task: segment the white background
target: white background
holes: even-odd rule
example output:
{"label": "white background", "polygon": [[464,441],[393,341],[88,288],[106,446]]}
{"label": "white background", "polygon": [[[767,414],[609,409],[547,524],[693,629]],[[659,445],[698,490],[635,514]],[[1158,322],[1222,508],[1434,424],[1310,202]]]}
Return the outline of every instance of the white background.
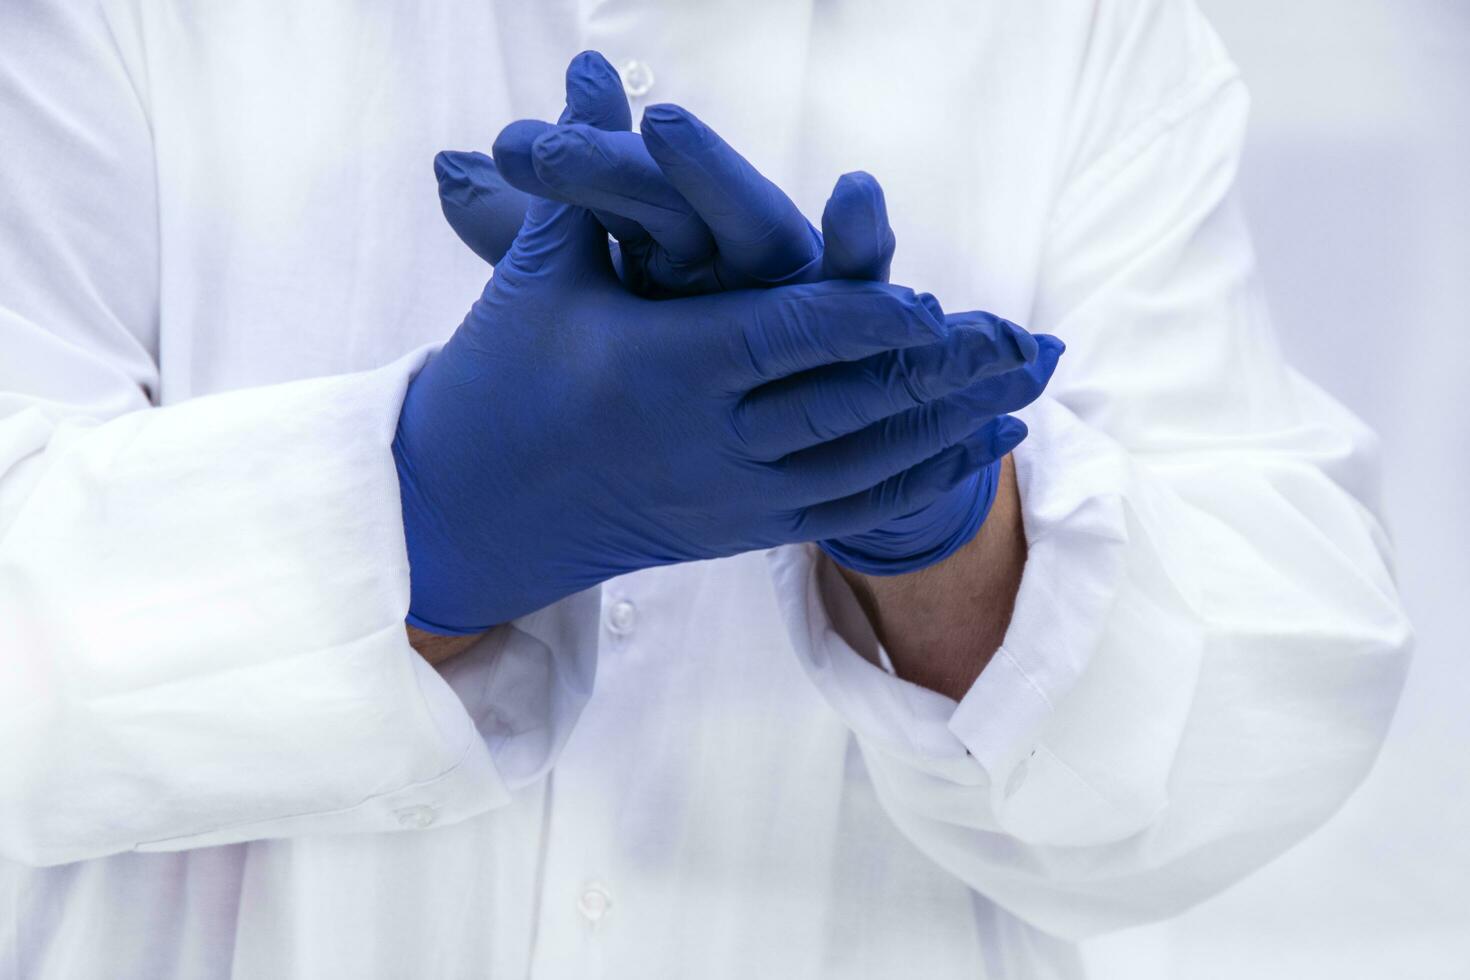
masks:
{"label": "white background", "polygon": [[1470,611],[1470,0],[1200,0],[1240,65],[1254,97],[1252,133],[1241,177],[1278,328],[1296,365],[1364,417],[1382,436],[1387,516],[1398,550],[1398,577],[1418,635],[1415,658],[1395,726],[1377,768],[1363,789],[1329,825],[1275,864],[1175,922],[1098,941],[1090,951],[1100,976],[1176,980],[1470,980],[1470,662],[1463,636]]}

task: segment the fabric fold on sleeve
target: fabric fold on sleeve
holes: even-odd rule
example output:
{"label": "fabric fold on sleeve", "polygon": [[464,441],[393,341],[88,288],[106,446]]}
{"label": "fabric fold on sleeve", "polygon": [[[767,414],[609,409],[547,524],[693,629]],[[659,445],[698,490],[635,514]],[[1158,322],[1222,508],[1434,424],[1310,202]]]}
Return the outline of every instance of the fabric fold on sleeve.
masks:
{"label": "fabric fold on sleeve", "polygon": [[[803,667],[857,735],[876,765],[897,764],[961,784],[995,790],[988,806],[1000,828],[1010,801],[1032,773],[1041,739],[1057,708],[1089,663],[1125,583],[1124,566],[1128,532],[1124,500],[1128,470],[1118,448],[1052,400],[1043,398],[1025,414],[1032,434],[1014,453],[1029,554],[1004,642],[960,702],[896,677],[853,593],[832,564],[809,546],[792,546],[770,552],[777,592]],[[1112,807],[1104,798],[1085,790],[1088,812],[1071,811],[1073,820],[1097,826]]]}
{"label": "fabric fold on sleeve", "polygon": [[403,626],[410,586],[390,441],[404,389],[426,355],[421,350],[379,370],[238,391],[125,414],[109,421],[64,417],[49,432],[30,421],[13,429],[39,444],[5,448],[32,461],[23,474],[27,489],[0,537],[0,622],[3,626],[0,741],[23,748],[0,761],[0,844],[6,854],[35,864],[69,861],[135,848],[173,849],[291,834],[415,828],[463,818],[506,802],[512,789],[546,772],[590,690],[596,623],[596,595],[574,597],[500,630],[487,656],[493,678],[476,689],[477,706],[512,700],[511,724],[482,734],[455,688],[411,649]]}

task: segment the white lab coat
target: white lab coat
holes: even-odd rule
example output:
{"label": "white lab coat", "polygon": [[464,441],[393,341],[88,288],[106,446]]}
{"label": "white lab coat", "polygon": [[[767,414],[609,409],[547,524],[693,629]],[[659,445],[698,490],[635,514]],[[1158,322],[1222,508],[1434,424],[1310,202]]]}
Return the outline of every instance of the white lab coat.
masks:
{"label": "white lab coat", "polygon": [[[1395,703],[1409,638],[1375,518],[1373,440],[1351,416],[1281,363],[1231,192],[1247,97],[1218,41],[1186,0],[1078,3],[351,4],[22,3],[0,8],[0,826],[0,977],[1075,977],[1073,937],[1176,913],[1268,860],[1329,816],[1369,767]],[[487,274],[440,218],[429,159],[440,147],[484,148],[507,120],[556,114],[566,59],[584,46],[643,63],[657,81],[644,98],[689,104],[815,214],[837,174],[862,166],[883,181],[899,237],[894,280],[1061,335],[1070,348],[1016,458],[1030,552],[1013,620],[998,654],[959,704],[893,678],[846,589],[807,546],[633,574],[518,620],[436,673],[405,642],[408,579],[389,442],[403,389],[431,345],[453,330]]]}

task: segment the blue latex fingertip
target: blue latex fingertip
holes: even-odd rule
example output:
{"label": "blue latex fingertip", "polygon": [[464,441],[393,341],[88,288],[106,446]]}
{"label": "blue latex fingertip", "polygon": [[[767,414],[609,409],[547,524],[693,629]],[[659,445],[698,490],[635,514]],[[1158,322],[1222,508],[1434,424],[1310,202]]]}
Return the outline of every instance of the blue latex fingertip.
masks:
{"label": "blue latex fingertip", "polygon": [[524,155],[528,153],[530,147],[538,137],[549,130],[554,129],[554,125],[540,120],[524,119],[512,122],[503,128],[496,138],[492,147],[492,156],[502,163],[501,157],[519,154]]}
{"label": "blue latex fingertip", "polygon": [[[556,173],[557,168],[564,166],[577,153],[578,149],[587,145],[586,139],[579,134],[562,129],[555,129],[538,136],[531,145],[530,154],[538,175],[548,183],[555,183],[548,177],[557,177],[566,176]],[[545,171],[541,165],[547,165]]]}
{"label": "blue latex fingertip", "polygon": [[537,194],[542,185],[534,170],[532,155],[532,145],[542,134],[555,128],[551,124],[536,120],[518,120],[507,125],[496,138],[492,150],[495,162],[502,177],[509,183],[528,193]]}
{"label": "blue latex fingertip", "polygon": [[895,237],[888,220],[883,192],[877,181],[866,172],[856,171],[844,174],[839,178],[824,209],[822,220],[826,274],[830,277],[886,280],[895,245]]}
{"label": "blue latex fingertip", "polygon": [[620,77],[615,69],[599,52],[588,50],[580,53],[569,63],[566,75],[566,109],[561,118],[562,122],[580,122],[611,130],[629,130],[632,120]]}
{"label": "blue latex fingertip", "polygon": [[1032,334],[1037,351],[1034,359],[1034,363],[1046,369],[1048,377],[1051,371],[1055,368],[1066,348],[1064,343],[1055,336],[1047,334]]}
{"label": "blue latex fingertip", "polygon": [[852,171],[841,175],[834,186],[833,198],[860,195],[869,202],[876,205],[875,212],[880,208],[886,208],[886,201],[880,184],[872,175],[865,171]]}
{"label": "blue latex fingertip", "polygon": [[605,57],[598,51],[594,49],[587,49],[580,52],[570,60],[567,74],[569,78],[575,74],[584,77],[590,77],[597,74],[618,79],[621,84],[617,71]]}
{"label": "blue latex fingertip", "polygon": [[997,422],[993,430],[991,442],[993,455],[997,458],[1004,455],[1012,450],[1024,440],[1029,432],[1028,427],[1019,419],[1009,416],[1002,416]]}
{"label": "blue latex fingertip", "polygon": [[917,294],[917,300],[939,323],[945,326],[945,332],[947,332],[947,324],[945,324],[945,315],[941,305],[935,296],[926,292]]}
{"label": "blue latex fingertip", "polygon": [[639,129],[646,137],[651,135],[669,144],[681,144],[705,138],[705,126],[698,118],[678,105],[670,103],[661,103],[647,107],[644,111]]}
{"label": "blue latex fingertip", "polygon": [[690,121],[694,117],[682,107],[674,103],[656,103],[646,107],[642,119],[657,125]]}
{"label": "blue latex fingertip", "polygon": [[466,174],[458,159],[462,155],[457,151],[440,151],[434,158],[433,164],[436,178],[440,183],[450,183],[461,184],[467,181]]}
{"label": "blue latex fingertip", "polygon": [[1038,338],[1014,323],[1006,321],[1010,338],[1023,362],[1031,363],[1038,357],[1041,348]]}

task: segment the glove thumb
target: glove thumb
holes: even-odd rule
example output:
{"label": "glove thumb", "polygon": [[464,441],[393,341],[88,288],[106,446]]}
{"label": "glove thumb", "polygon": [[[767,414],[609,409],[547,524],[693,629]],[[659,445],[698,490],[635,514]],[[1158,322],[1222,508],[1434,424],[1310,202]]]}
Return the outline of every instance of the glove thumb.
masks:
{"label": "glove thumb", "polygon": [[520,276],[552,277],[570,280],[614,276],[607,232],[591,213],[585,209],[536,197],[526,213],[525,220],[510,250],[496,269],[497,277],[504,271]]}
{"label": "glove thumb", "polygon": [[558,121],[564,124],[583,124],[599,129],[613,131],[628,131],[631,127],[631,113],[619,74],[599,52],[589,50],[579,53],[570,62],[565,76],[566,106]]}
{"label": "glove thumb", "polygon": [[865,172],[859,171],[841,175],[824,210],[822,221],[824,243],[823,266],[824,279],[887,281],[896,242],[888,217],[883,191],[877,180]]}

